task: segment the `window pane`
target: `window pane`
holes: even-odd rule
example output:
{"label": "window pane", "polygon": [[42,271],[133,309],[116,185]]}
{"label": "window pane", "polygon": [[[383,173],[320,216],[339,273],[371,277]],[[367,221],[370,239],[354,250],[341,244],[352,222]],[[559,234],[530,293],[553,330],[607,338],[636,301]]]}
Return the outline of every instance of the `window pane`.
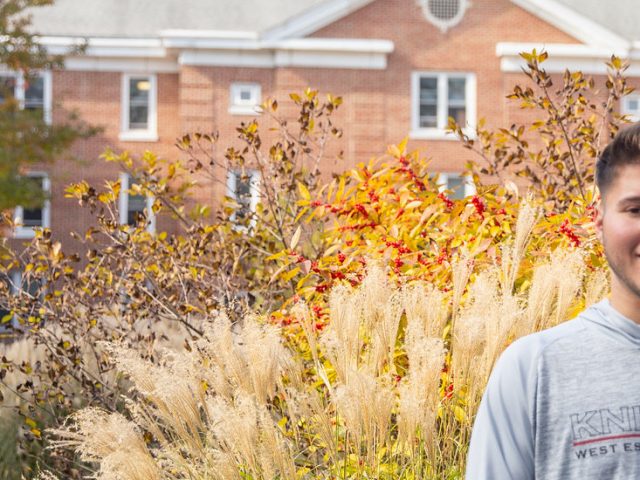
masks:
{"label": "window pane", "polygon": [[129,81],[129,129],[144,129],[148,128],[149,105],[149,93],[151,88],[151,84],[148,78],[143,77],[141,78],[131,78]]}
{"label": "window pane", "polygon": [[140,217],[144,215],[144,210],[146,206],[146,197],[142,195],[133,195],[129,194],[128,198],[127,221],[127,225],[135,225]]}
{"label": "window pane", "polygon": [[449,107],[448,112],[448,116],[453,118],[459,125],[464,126],[466,125],[466,107]]}
{"label": "window pane", "polygon": [[419,128],[433,128],[437,127],[438,81],[436,77],[422,77],[420,80],[419,118]]}
{"label": "window pane", "polygon": [[42,226],[43,222],[43,213],[42,208],[23,208],[23,225],[26,227],[35,227]]}
{"label": "window pane", "polygon": [[449,174],[447,178],[447,184],[446,186],[447,190],[451,190],[449,197],[453,199],[462,199],[465,197],[464,184],[463,178],[457,175]]}
{"label": "window pane", "polygon": [[420,127],[427,128],[433,128],[437,127],[437,105],[420,105]]}
{"label": "window pane", "polygon": [[[32,207],[30,208],[23,208],[23,225],[26,227],[39,227],[43,226],[43,207]],[[42,192],[43,184],[43,179],[40,177],[33,177],[27,179],[29,183],[33,183],[33,190],[34,192],[38,191]]]}
{"label": "window pane", "polygon": [[466,80],[463,78],[449,78],[448,81],[448,93],[449,101],[465,101],[465,86]]}
{"label": "window pane", "polygon": [[130,78],[130,100],[134,103],[148,103],[149,93],[151,87],[150,82],[147,78]]}
{"label": "window pane", "polygon": [[236,216],[240,218],[244,218],[251,212],[251,175],[248,174],[242,175],[239,171],[236,175],[236,181],[235,196],[236,200],[242,207],[236,212]]}
{"label": "window pane", "polygon": [[426,78],[424,77],[420,79],[420,103],[437,103],[437,78]]}
{"label": "window pane", "polygon": [[0,76],[0,103],[3,103],[8,96],[15,96],[15,78],[12,76],[3,75],[5,76]]}
{"label": "window pane", "polygon": [[138,106],[130,105],[129,126],[130,129],[144,129],[148,128],[148,106]]}
{"label": "window pane", "polygon": [[25,84],[26,89],[25,94],[25,109],[43,109],[44,105],[44,79],[41,77],[36,77],[29,80]]}

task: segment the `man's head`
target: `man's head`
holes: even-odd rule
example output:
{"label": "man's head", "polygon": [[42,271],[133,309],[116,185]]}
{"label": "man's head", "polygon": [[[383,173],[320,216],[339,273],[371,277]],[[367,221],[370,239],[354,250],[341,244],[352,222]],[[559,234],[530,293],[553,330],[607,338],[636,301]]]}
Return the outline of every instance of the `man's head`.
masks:
{"label": "man's head", "polygon": [[603,199],[619,173],[622,166],[636,164],[640,164],[640,122],[639,122],[619,132],[611,142],[605,148],[597,162],[596,167],[596,184]]}
{"label": "man's head", "polygon": [[596,182],[601,192],[601,200],[598,206],[595,222],[598,235],[604,247],[606,257],[612,272],[611,297],[612,304],[622,313],[640,323],[640,124],[635,124],[629,128],[621,131],[605,149],[596,166]]}

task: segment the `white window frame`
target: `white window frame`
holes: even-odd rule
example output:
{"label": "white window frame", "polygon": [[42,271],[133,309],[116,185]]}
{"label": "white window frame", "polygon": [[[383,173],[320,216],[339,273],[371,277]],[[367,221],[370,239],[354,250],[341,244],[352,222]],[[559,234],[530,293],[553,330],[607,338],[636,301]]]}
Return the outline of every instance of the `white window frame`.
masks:
{"label": "white window frame", "polygon": [[[121,83],[121,125],[119,137],[119,141],[140,142],[158,142],[157,123],[157,75],[145,73],[123,73]],[[133,78],[144,78],[148,80],[150,84],[148,114],[148,125],[146,129],[130,129],[129,126],[130,121],[129,117],[130,87],[130,80]]]}
{"label": "white window frame", "polygon": [[[250,199],[249,208],[251,213],[255,213],[259,202],[260,202],[260,172],[257,170],[246,170],[245,173],[249,177],[250,187]],[[239,200],[236,196],[237,177],[243,173],[238,170],[230,170],[227,174],[227,197],[231,198],[239,203]],[[250,221],[250,228],[255,228],[256,220],[255,216],[253,216]],[[235,222],[236,215],[234,211],[230,218],[231,222]],[[242,225],[233,225],[238,230],[242,230],[246,227]]]}
{"label": "white window frame", "polygon": [[[462,129],[467,136],[474,137],[477,120],[477,96],[476,77],[475,73],[459,72],[414,71],[411,77],[411,126],[410,137],[414,139],[437,140],[457,140],[456,136],[446,131],[448,123],[448,78],[465,78],[465,88],[466,126]],[[420,79],[424,77],[437,78],[437,127],[420,127]]]}
{"label": "white window frame", "polygon": [[[230,85],[229,102],[229,113],[235,115],[255,115],[258,113],[257,108],[261,103],[261,85],[257,83],[241,82],[235,82]],[[248,100],[243,100],[240,94],[244,91],[249,91],[251,98]]]}
{"label": "white window frame", "polygon": [[449,182],[450,178],[458,178],[462,180],[464,187],[464,196],[466,197],[474,195],[477,193],[477,189],[472,177],[460,173],[452,172],[439,172],[437,183],[439,192],[444,192],[449,189]]}
{"label": "white window frame", "polygon": [[[118,219],[120,225],[127,225],[129,202],[130,176],[129,173],[124,172],[119,173],[120,189],[118,200]],[[155,199],[151,194],[146,196],[145,212],[147,223],[147,232],[152,233],[156,233],[156,215],[152,208],[154,203]]]}
{"label": "white window frame", "polygon": [[[636,122],[640,120],[640,94],[636,93],[632,93],[625,96],[621,99],[621,105],[620,109],[622,115],[628,115],[631,121]],[[638,107],[635,111],[629,108],[629,101],[634,101],[638,102]]]}
{"label": "white window frame", "polygon": [[42,206],[42,225],[37,227],[25,226],[21,223],[23,223],[24,210],[23,206],[15,206],[13,218],[15,226],[13,234],[14,238],[25,239],[35,238],[35,228],[50,228],[51,203],[48,197],[51,191],[51,183],[48,174],[45,172],[34,171],[26,174],[25,176],[31,178],[42,178],[42,188],[44,193],[47,197]]}
{"label": "white window frame", "polygon": [[[34,76],[39,77],[43,79],[43,120],[48,125],[52,125],[52,72],[47,70],[39,71],[33,73]],[[0,75],[7,76],[15,78],[15,85],[14,98],[18,101],[21,108],[25,109],[25,101],[26,93],[25,84],[26,82],[24,74],[22,71],[17,72],[0,67]]]}

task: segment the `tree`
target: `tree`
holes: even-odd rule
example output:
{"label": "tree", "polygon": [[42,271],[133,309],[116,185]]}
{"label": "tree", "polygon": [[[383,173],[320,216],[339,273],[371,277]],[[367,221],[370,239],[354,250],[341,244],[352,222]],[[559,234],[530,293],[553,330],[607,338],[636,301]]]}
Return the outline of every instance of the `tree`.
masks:
{"label": "tree", "polygon": [[39,72],[60,68],[63,64],[62,57],[50,55],[45,48],[37,42],[37,35],[30,30],[30,19],[25,9],[52,4],[52,0],[0,0],[0,63],[6,66],[8,73],[0,74],[0,213],[19,205],[36,208],[44,199],[44,193],[40,185],[23,175],[28,166],[51,162],[68,149],[75,140],[93,134],[96,130],[85,125],[72,116],[64,123],[52,124],[48,121],[44,103],[37,101],[44,82]]}

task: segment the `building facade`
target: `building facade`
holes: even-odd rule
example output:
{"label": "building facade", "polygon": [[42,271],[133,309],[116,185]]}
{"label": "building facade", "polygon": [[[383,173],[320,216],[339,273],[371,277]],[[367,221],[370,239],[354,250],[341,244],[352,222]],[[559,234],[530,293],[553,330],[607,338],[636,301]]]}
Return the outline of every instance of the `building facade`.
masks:
{"label": "building facade", "polygon": [[[82,232],[92,223],[88,213],[63,196],[65,185],[82,179],[99,186],[106,180],[130,181],[113,165],[98,159],[105,148],[139,154],[148,149],[169,159],[181,155],[174,143],[179,136],[195,131],[220,132],[220,145],[229,146],[236,142],[235,126],[258,116],[254,107],[270,96],[285,104],[289,93],[310,87],[345,99],[335,119],[345,134],[326,152],[323,173],[339,172],[384,153],[387,146],[409,136],[409,147],[420,149],[449,186],[460,186],[459,195],[471,190],[459,176],[472,155],[444,130],[451,115],[472,132],[479,118],[485,118],[489,127],[507,126],[521,120],[522,112],[506,98],[515,83],[525,81],[519,51],[545,48],[550,54],[547,70],[557,73],[569,68],[596,75],[605,74],[605,62],[612,53],[631,59],[630,77],[640,77],[639,29],[628,18],[639,18],[632,0],[621,0],[619,7],[629,15],[613,15],[594,0],[294,0],[230,0],[154,1],[57,0],[53,6],[33,9],[33,27],[52,53],[66,53],[71,45],[86,41],[88,48],[83,56],[68,56],[63,70],[42,73],[37,83],[27,87],[13,72],[0,73],[0,81],[15,76],[16,94],[28,109],[37,104],[49,122],[63,121],[71,111],[90,124],[103,127],[102,133],[73,147],[77,161],[62,161],[28,172],[51,196],[41,209],[16,209],[15,215],[24,225],[14,231],[14,244],[32,236],[34,226],[50,227],[54,235],[67,243],[70,231]],[[214,204],[242,187],[238,179],[202,186],[199,201]],[[119,203],[119,220],[124,223],[149,206],[149,199],[124,194]],[[630,113],[640,112],[640,97],[631,95],[619,107]]]}

